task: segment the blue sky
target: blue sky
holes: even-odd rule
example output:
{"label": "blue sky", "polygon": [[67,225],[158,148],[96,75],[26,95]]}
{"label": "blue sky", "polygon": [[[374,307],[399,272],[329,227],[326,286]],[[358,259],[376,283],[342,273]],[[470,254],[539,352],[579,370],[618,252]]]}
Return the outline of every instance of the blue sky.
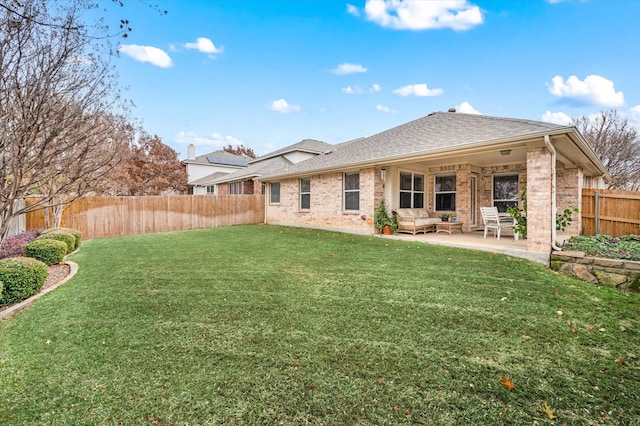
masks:
{"label": "blue sky", "polygon": [[[375,133],[434,112],[456,107],[458,111],[566,123],[572,116],[594,114],[603,109],[615,109],[640,126],[640,24],[640,1],[596,0],[451,1],[353,0],[261,0],[243,1],[167,0],[130,1],[113,13],[128,18],[134,31],[121,44],[116,65],[127,97],[135,103],[134,113],[149,133],[156,134],[185,158],[188,144],[195,143],[198,156],[229,144],[243,144],[261,155],[309,137],[334,144]],[[153,10],[149,4],[168,11],[165,16]]]}

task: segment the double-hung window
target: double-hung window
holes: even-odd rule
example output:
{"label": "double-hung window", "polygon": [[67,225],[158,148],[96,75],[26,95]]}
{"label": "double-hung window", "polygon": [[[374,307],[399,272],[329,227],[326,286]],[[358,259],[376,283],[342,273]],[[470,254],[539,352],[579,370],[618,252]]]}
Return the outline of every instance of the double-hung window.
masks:
{"label": "double-hung window", "polygon": [[493,206],[497,207],[499,212],[506,212],[508,208],[513,206],[518,207],[519,183],[518,174],[510,174],[508,175],[493,175]]}
{"label": "double-hung window", "polygon": [[424,181],[425,183],[424,175],[410,172],[400,172],[400,193],[399,208],[424,208]]}
{"label": "double-hung window", "polygon": [[232,182],[228,183],[228,194],[231,195],[238,195],[242,194],[242,181],[235,181],[237,182]]}
{"label": "double-hung window", "polygon": [[441,175],[435,177],[435,186],[434,190],[435,196],[435,211],[456,211],[456,175]]}
{"label": "double-hung window", "polygon": [[215,187],[216,186],[210,185],[206,187],[207,191],[207,195],[215,195]]}
{"label": "double-hung window", "polygon": [[271,183],[270,184],[270,203],[273,204],[279,204],[280,202],[280,182],[273,182]]}
{"label": "double-hung window", "polygon": [[359,175],[358,171],[353,173],[344,173],[344,211],[359,211],[359,202],[360,198],[359,189]]}
{"label": "double-hung window", "polygon": [[310,178],[301,178],[300,181],[300,210],[310,210]]}

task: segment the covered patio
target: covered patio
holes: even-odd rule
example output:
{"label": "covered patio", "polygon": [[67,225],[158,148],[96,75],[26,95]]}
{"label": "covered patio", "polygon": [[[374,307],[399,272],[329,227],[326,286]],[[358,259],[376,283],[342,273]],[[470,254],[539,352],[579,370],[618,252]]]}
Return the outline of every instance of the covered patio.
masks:
{"label": "covered patio", "polygon": [[[527,241],[522,239],[518,240],[514,239],[513,234],[506,232],[499,240],[494,236],[490,234],[487,238],[483,238],[483,229],[467,232],[450,234],[429,232],[425,234],[420,233],[414,236],[410,234],[400,234],[389,236],[382,236],[378,234],[381,238],[389,238],[404,241],[412,241],[438,245],[497,253],[529,260],[544,264],[548,264],[548,256],[546,255],[533,252],[527,250]],[[567,235],[562,235],[558,234],[558,243],[562,243]]]}

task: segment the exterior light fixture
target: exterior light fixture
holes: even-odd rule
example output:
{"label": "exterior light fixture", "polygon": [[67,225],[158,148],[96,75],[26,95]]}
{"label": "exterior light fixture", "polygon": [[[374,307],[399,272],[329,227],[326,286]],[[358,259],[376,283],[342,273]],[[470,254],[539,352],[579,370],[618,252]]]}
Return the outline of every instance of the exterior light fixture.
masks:
{"label": "exterior light fixture", "polygon": [[381,179],[382,181],[386,181],[386,168],[381,168]]}

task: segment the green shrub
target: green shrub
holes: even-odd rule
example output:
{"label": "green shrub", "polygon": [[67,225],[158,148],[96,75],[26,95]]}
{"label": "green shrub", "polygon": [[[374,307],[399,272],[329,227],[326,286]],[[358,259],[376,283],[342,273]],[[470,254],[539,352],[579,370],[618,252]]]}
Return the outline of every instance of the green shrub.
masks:
{"label": "green shrub", "polygon": [[67,253],[66,254],[70,253],[75,250],[76,241],[75,237],[71,234],[67,232],[58,230],[57,231],[53,231],[42,234],[37,240],[48,239],[61,241],[65,243],[67,247]]}
{"label": "green shrub", "polygon": [[56,228],[51,228],[42,232],[42,234],[45,234],[54,232],[58,232],[60,231],[68,233],[74,236],[75,240],[75,245],[74,249],[76,249],[80,246],[82,238],[82,233],[79,231],[75,229],[71,228],[55,227]]}
{"label": "green shrub", "polygon": [[5,285],[0,300],[0,305],[5,305],[20,302],[39,292],[46,280],[47,276],[47,265],[37,259],[22,257],[0,259],[0,281]]}
{"label": "green shrub", "polygon": [[39,239],[30,243],[25,246],[25,256],[27,257],[36,259],[41,261],[48,265],[51,265],[61,263],[67,253],[67,246],[64,242],[53,239]]}

